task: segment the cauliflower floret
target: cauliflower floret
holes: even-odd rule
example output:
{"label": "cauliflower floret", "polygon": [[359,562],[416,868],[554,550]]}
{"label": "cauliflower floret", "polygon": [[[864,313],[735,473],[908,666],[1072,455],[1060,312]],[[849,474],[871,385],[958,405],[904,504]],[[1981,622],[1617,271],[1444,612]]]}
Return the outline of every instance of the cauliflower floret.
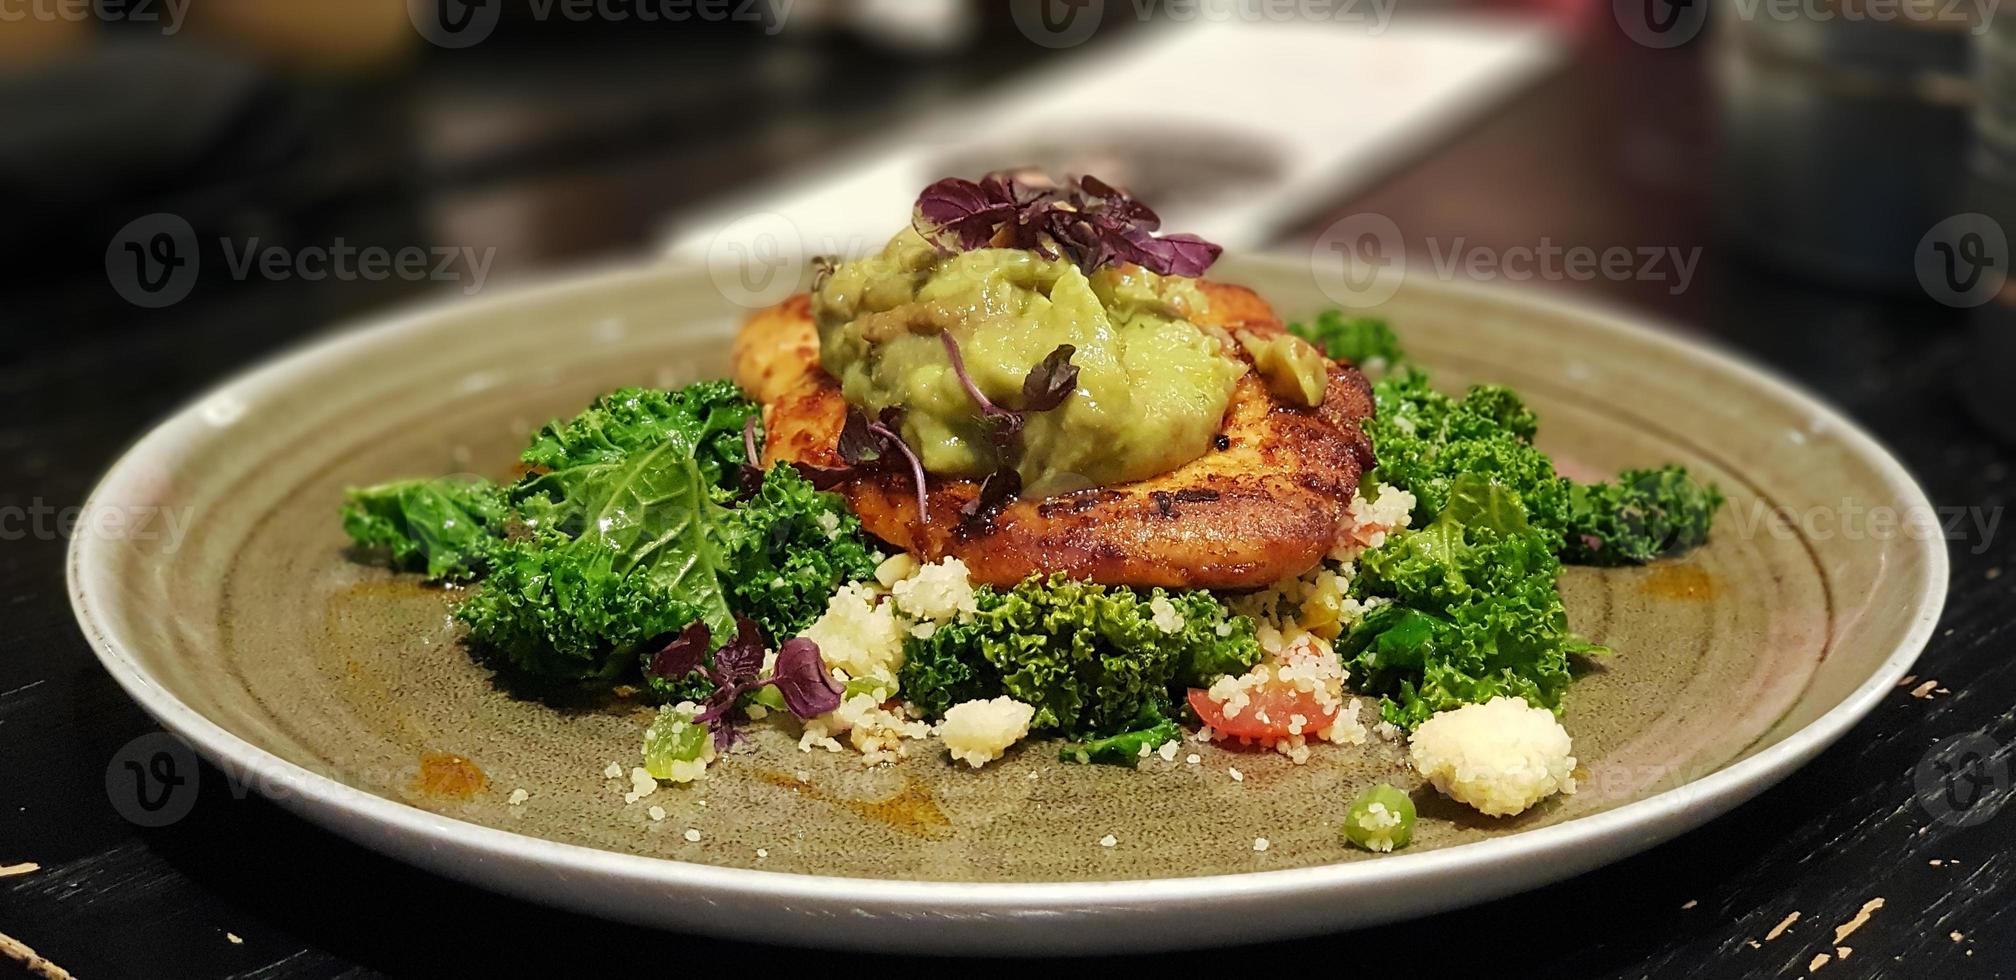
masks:
{"label": "cauliflower floret", "polygon": [[1532,706],[1521,698],[1501,696],[1483,704],[1473,704],[1434,715],[1414,732],[1408,749],[1413,766],[1442,793],[1492,816],[1511,816],[1558,792],[1573,793],[1576,785],[1571,774],[1576,765],[1568,733],[1548,710]]}
{"label": "cauliflower floret", "polygon": [[905,614],[919,620],[943,623],[977,611],[976,598],[967,567],[958,558],[947,558],[942,561],[922,566],[906,578],[894,583],[891,589],[896,605]]}
{"label": "cauliflower floret", "polygon": [[829,667],[841,669],[852,678],[894,679],[902,663],[904,639],[908,624],[899,618],[889,603],[879,601],[876,591],[864,582],[842,586],[829,600],[826,612],[800,634],[818,644],[821,655]]}
{"label": "cauliflower floret", "polygon": [[990,700],[974,700],[955,705],[945,711],[938,732],[954,760],[966,762],[975,769],[1000,757],[1008,747],[1026,736],[1035,710],[1032,705],[1003,696]]}

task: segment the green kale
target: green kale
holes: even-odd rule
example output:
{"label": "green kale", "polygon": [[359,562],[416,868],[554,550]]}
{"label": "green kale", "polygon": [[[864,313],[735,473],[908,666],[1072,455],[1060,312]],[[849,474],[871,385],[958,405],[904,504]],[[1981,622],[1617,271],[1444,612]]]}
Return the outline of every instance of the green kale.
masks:
{"label": "green kale", "polygon": [[[743,427],[758,411],[726,382],[701,382],[670,393],[628,388],[600,398],[578,418],[545,426],[524,457],[541,468],[511,488],[521,521],[537,533],[512,547],[484,587],[460,609],[473,637],[528,673],[590,682],[611,680],[652,651],[648,643],[700,620],[717,645],[736,634],[735,612],[747,614],[779,641],[815,619],[837,586],[872,574],[876,562],[858,523],[835,494],[820,492],[789,466],[772,469],[752,497],[733,500],[744,455]],[[684,678],[646,677],[652,696],[669,701],[705,699],[712,686],[699,670]]]}
{"label": "green kale", "polygon": [[1551,460],[1532,444],[1538,420],[1515,394],[1502,386],[1474,385],[1462,399],[1451,398],[1430,387],[1424,372],[1407,368],[1374,385],[1377,415],[1368,426],[1378,462],[1365,482],[1389,484],[1414,494],[1417,502],[1413,515],[1415,527],[1432,522],[1449,501],[1452,485],[1465,476],[1486,477],[1515,492],[1535,530],[1551,542],[1550,550],[1558,551],[1568,523],[1569,482],[1555,474]]}
{"label": "green kale", "polygon": [[471,637],[522,673],[552,681],[611,684],[635,666],[635,652],[653,638],[679,630],[702,614],[673,582],[636,569],[635,555],[596,535],[572,538],[557,530],[547,529],[503,543],[495,552],[494,567],[479,589],[457,607],[454,614],[469,625]]}
{"label": "green kale", "polygon": [[555,421],[543,427],[523,454],[522,462],[556,472],[592,464],[617,464],[630,455],[672,441],[695,460],[708,485],[724,489],[733,485],[738,466],[747,461],[742,437],[745,420],[758,416],[758,406],[744,398],[732,382],[710,379],[670,391],[635,387],[619,389],[599,398],[583,413],[565,422]]}
{"label": "green kale", "polygon": [[361,549],[385,551],[395,567],[423,572],[432,579],[467,580],[481,573],[489,564],[489,554],[501,540],[508,511],[498,486],[473,478],[406,479],[347,491],[341,514],[343,528]]}
{"label": "green kale", "polygon": [[1693,482],[1684,466],[1669,465],[1656,469],[1623,471],[1615,481],[1573,486],[1569,499],[1569,521],[1563,559],[1569,563],[1607,566],[1640,564],[1697,547],[1706,542],[1714,514],[1725,499],[1716,487]]}
{"label": "green kale", "polygon": [[1313,325],[1291,322],[1286,329],[1316,345],[1330,358],[1349,362],[1360,367],[1371,366],[1393,367],[1399,365],[1404,359],[1395,334],[1383,318],[1363,316],[1345,316],[1340,310],[1332,309],[1320,313]]}
{"label": "green kale", "polygon": [[775,639],[794,636],[822,614],[827,601],[841,584],[870,578],[878,564],[858,521],[837,494],[815,490],[809,481],[789,465],[767,470],[758,493],[733,508],[725,536],[728,542],[722,572],[732,607],[756,620]]}
{"label": "green kale", "polygon": [[[1005,592],[986,587],[976,590],[977,613],[971,621],[951,624],[924,638],[908,639],[900,681],[905,697],[934,719],[955,703],[1005,694],[1035,706],[1032,729],[1081,736],[1105,736],[1129,730],[1145,715],[1168,716],[1174,689],[1246,669],[1260,658],[1251,620],[1231,615],[1208,593],[1118,589],[1059,576],[1032,578]],[[1166,633],[1156,622],[1157,603],[1168,603],[1161,619],[1174,630]]]}
{"label": "green kale", "polygon": [[1513,489],[1481,475],[1452,480],[1447,504],[1433,522],[1417,530],[1399,532],[1361,558],[1352,593],[1362,599],[1384,599],[1340,640],[1337,647],[1360,690],[1381,696],[1383,718],[1410,730],[1435,713],[1509,694],[1557,711],[1570,678],[1569,655],[1606,652],[1571,632],[1555,584],[1560,569],[1552,538],[1533,524]]}
{"label": "green kale", "polygon": [[1058,759],[1064,762],[1109,764],[1135,767],[1142,756],[1169,742],[1180,740],[1184,734],[1174,721],[1162,715],[1149,713],[1136,720],[1136,727],[1112,736],[1063,746],[1059,751]]}

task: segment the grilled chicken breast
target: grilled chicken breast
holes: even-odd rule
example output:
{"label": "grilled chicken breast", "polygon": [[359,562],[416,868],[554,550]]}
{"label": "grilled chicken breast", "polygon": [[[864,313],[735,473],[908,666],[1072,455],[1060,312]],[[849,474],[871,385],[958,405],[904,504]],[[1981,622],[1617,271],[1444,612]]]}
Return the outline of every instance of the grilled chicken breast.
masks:
{"label": "grilled chicken breast", "polygon": [[[864,473],[837,486],[869,532],[928,561],[958,556],[978,582],[1008,586],[1032,575],[1059,571],[1106,584],[1239,590],[1264,587],[1310,569],[1329,552],[1346,526],[1348,506],[1364,469],[1372,465],[1371,444],[1359,424],[1374,411],[1369,383],[1355,367],[1332,363],[1323,403],[1315,408],[1295,408],[1276,399],[1252,370],[1237,382],[1214,451],[1157,477],[1041,499],[1017,500],[1002,509],[990,528],[962,528],[961,508],[978,495],[977,481],[934,477],[927,482],[928,520],[919,515],[914,485],[907,470]],[[766,406],[765,463],[798,462],[824,467],[844,466],[834,447],[848,411],[836,381],[819,366],[817,336],[806,295],[753,315],[733,345],[734,377],[748,395]],[[1285,329],[1264,300],[1244,287],[1202,282],[1211,308],[1199,325],[1271,336]]]}

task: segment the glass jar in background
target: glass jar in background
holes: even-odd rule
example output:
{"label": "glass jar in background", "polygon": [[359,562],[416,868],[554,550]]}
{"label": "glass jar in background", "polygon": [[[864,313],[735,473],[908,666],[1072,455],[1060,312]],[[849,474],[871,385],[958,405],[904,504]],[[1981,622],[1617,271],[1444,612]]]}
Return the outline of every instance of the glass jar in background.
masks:
{"label": "glass jar in background", "polygon": [[1790,271],[1851,287],[1915,288],[1915,248],[1926,231],[1961,207],[1975,87],[1969,72],[1969,48],[1978,15],[1964,5],[1913,0],[1889,7],[1857,0],[1792,3],[1770,0],[1732,0],[1717,7],[1714,67],[1720,129],[1717,189],[1718,219],[1724,230],[1751,255]]}

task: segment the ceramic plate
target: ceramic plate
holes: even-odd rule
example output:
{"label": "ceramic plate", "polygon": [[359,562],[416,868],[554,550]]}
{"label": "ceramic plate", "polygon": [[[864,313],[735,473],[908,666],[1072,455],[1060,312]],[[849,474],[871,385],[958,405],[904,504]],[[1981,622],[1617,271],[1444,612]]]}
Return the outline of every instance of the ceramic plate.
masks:
{"label": "ceramic plate", "polygon": [[[1627,570],[1572,569],[1561,584],[1575,628],[1618,651],[1572,689],[1564,716],[1582,766],[1581,791],[1511,820],[1484,819],[1426,793],[1416,844],[1382,857],[1341,848],[1334,832],[1354,791],[1379,779],[1415,786],[1396,745],[1323,749],[1303,767],[1276,755],[1199,747],[1200,762],[1150,760],[1139,770],[1061,765],[1038,743],[976,773],[925,750],[899,765],[866,770],[854,756],[801,752],[783,728],[767,729],[701,783],[627,804],[606,766],[635,764],[646,709],[618,704],[548,705],[512,699],[460,647],[447,592],[353,560],[335,517],[345,485],[461,471],[505,477],[531,429],[620,384],[672,385],[725,373],[727,341],[741,316],[701,270],[622,269],[420,312],[328,340],[224,384],[147,435],[103,478],[89,512],[126,515],[129,532],[79,535],[69,554],[75,613],[105,666],[148,711],[232,776],[346,837],[441,873],[542,902],[648,924],[769,941],[974,954],[1145,949],[1244,941],[1364,925],[1497,897],[1609,863],[1713,818],[1777,781],[1839,736],[1894,686],[1927,639],[1944,599],[1947,561],[1923,495],[1899,464],[1843,417],[1751,367],[1602,313],[1498,290],[1410,282],[1382,309],[1445,388],[1488,379],[1515,386],[1541,414],[1541,443],[1572,476],[1675,460],[1723,486],[1730,499],[1708,546],[1679,560]],[[1226,260],[1213,274],[1256,287],[1291,318],[1327,306],[1304,262]],[[1823,515],[1901,514],[1857,533]]]}

